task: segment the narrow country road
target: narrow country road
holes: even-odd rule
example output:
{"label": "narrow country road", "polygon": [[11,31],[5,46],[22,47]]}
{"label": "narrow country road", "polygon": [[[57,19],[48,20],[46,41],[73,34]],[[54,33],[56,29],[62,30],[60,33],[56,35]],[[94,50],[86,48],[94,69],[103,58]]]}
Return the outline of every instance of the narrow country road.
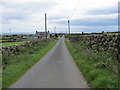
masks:
{"label": "narrow country road", "polygon": [[62,37],[59,41],[44,57],[36,64],[30,69],[16,82],[12,85],[11,84],[10,88],[86,88],[88,87],[83,77],[78,69],[71,56],[68,50],[65,45],[64,41],[64,37]]}

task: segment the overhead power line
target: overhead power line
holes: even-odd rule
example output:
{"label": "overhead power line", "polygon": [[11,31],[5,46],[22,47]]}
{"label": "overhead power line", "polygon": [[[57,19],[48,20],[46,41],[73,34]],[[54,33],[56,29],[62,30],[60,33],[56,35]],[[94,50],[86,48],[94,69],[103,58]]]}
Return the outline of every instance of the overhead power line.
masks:
{"label": "overhead power line", "polygon": [[74,9],[73,10],[71,17],[71,19],[74,15],[79,5],[80,1],[81,0],[78,0],[76,5]]}

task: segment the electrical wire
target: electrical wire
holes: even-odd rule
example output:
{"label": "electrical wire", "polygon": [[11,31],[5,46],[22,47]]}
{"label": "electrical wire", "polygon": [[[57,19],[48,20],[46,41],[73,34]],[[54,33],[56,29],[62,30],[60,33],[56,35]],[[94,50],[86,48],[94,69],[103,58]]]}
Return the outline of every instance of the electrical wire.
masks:
{"label": "electrical wire", "polygon": [[74,9],[73,10],[71,17],[71,19],[74,15],[79,5],[80,1],[81,0],[78,0],[76,5]]}

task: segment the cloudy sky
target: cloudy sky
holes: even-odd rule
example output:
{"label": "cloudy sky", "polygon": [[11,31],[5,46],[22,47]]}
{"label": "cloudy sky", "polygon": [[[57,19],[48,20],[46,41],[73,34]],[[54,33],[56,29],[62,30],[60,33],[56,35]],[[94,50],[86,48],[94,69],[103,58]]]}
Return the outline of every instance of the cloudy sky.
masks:
{"label": "cloudy sky", "polygon": [[2,22],[0,22],[0,28],[2,29],[2,33],[9,33],[10,28],[12,31],[12,33],[33,33],[36,31],[44,31],[44,14],[47,13],[47,19],[48,29],[50,32],[54,32],[54,28],[56,25],[57,29],[57,32],[67,32],[67,20],[70,20],[71,26],[71,32],[77,33],[78,32],[92,32],[111,31],[116,31],[118,30],[117,25],[118,15],[117,17],[118,9],[118,1],[120,0],[1,0],[0,5],[0,16],[2,17],[0,20],[2,19]]}

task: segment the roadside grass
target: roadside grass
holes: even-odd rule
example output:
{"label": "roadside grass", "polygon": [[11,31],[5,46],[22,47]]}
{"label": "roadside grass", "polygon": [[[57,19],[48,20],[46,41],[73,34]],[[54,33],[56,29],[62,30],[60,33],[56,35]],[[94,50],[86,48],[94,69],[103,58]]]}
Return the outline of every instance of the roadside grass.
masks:
{"label": "roadside grass", "polygon": [[0,67],[0,89],[2,89],[2,69]]}
{"label": "roadside grass", "polygon": [[117,61],[112,59],[110,55],[112,54],[106,54],[106,52],[102,52],[94,53],[96,52],[86,50],[86,46],[83,44],[73,43],[66,39],[65,42],[68,48],[68,49],[73,57],[76,63],[76,64],[80,70],[87,81],[89,86],[89,87],[94,88],[106,88],[104,89],[111,88],[118,88],[119,84],[117,83],[119,83],[118,70],[118,65]]}
{"label": "roadside grass", "polygon": [[2,87],[4,88],[8,88],[11,84],[18,80],[25,72],[40,60],[52,47],[56,44],[58,40],[52,40],[48,41],[47,42],[45,41],[41,42],[38,46],[34,47],[29,47],[25,48],[24,47],[22,51],[25,53],[18,55],[11,55],[11,58],[9,59],[10,61],[7,65],[5,69],[3,69],[3,70],[2,74],[3,72],[2,78],[3,76],[2,84],[3,82],[2,86],[3,85]]}
{"label": "roadside grass", "polygon": [[2,67],[1,69],[2,63],[2,55],[0,50],[0,89],[2,89]]}
{"label": "roadside grass", "polygon": [[1,43],[0,46],[11,46],[17,44],[22,44],[26,42],[27,41],[19,41],[17,42],[9,42]]}
{"label": "roadside grass", "polygon": [[[0,43],[0,50],[2,47],[1,48],[2,44],[3,43]],[[0,52],[1,54],[1,50]]]}

